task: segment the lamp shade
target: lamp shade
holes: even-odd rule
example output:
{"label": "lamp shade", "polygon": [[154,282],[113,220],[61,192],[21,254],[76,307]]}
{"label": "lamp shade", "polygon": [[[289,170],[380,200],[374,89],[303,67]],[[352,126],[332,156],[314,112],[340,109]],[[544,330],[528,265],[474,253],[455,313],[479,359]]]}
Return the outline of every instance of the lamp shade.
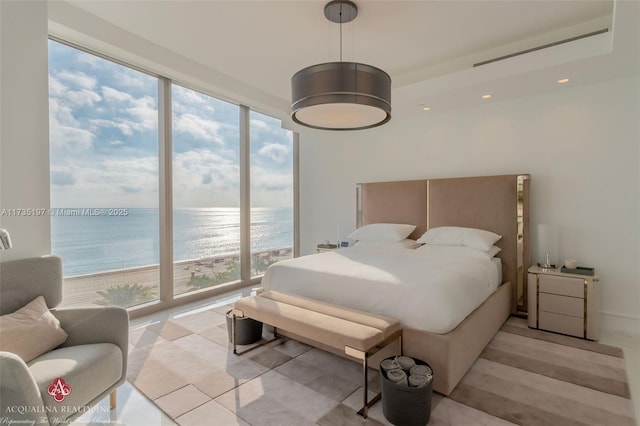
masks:
{"label": "lamp shade", "polygon": [[537,256],[539,265],[546,268],[554,268],[558,265],[559,253],[558,255],[559,237],[558,239],[559,234],[557,225],[551,224],[537,224]]}
{"label": "lamp shade", "polygon": [[350,62],[330,62],[310,66],[297,72],[291,79],[292,95],[292,118],[294,122],[308,127],[327,130],[357,130],[379,126],[389,121],[391,117],[391,79],[387,73],[380,69],[366,64]]}

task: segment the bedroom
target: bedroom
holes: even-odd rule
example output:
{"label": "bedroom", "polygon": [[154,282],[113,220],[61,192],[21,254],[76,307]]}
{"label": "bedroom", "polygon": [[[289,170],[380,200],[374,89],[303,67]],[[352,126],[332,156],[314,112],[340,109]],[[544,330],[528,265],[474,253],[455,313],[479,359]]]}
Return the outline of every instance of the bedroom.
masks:
{"label": "bedroom", "polygon": [[[557,57],[540,52],[523,56],[520,65],[534,74],[497,64],[486,77],[470,70],[425,81],[425,97],[394,91],[393,120],[379,128],[358,132],[328,132],[305,130],[300,139],[300,253],[311,253],[317,243],[342,237],[354,227],[355,184],[360,182],[523,173],[532,174],[531,224],[554,223],[561,227],[561,257],[573,257],[605,276],[601,310],[601,328],[637,333],[640,310],[640,271],[638,267],[640,236],[639,210],[640,184],[638,69],[637,29],[623,23],[635,15],[616,10],[617,27],[607,43],[559,45],[559,56],[573,59],[565,64],[555,63]],[[101,46],[100,35],[117,41],[123,34],[107,31],[105,21],[96,21],[68,3],[45,5],[33,2],[20,18],[20,29],[2,24],[2,206],[42,206],[49,198],[47,131],[48,127],[46,57],[47,19],[59,18],[75,32],[89,33],[97,49]],[[49,221],[17,221],[2,217],[2,224],[21,245],[3,254],[3,259],[50,253]],[[323,60],[329,45],[338,41],[328,28],[320,26],[318,36],[321,50],[309,64]],[[146,50],[167,68],[178,67],[176,55],[168,50]],[[136,37],[130,40],[132,48],[145,50],[149,46]],[[254,92],[246,91],[256,99],[247,104],[261,108],[263,99]],[[563,87],[555,82],[565,76],[572,80]],[[480,99],[487,89],[495,96],[487,101]],[[359,27],[354,27],[354,37],[365,38]],[[423,102],[433,106],[431,111],[421,110]],[[19,185],[12,184],[29,169]],[[119,50],[126,49],[127,41],[122,41]],[[370,62],[380,64],[381,59],[372,58]],[[621,9],[629,2],[617,2]],[[549,85],[537,92],[537,85]],[[405,105],[394,102],[405,98]]]}

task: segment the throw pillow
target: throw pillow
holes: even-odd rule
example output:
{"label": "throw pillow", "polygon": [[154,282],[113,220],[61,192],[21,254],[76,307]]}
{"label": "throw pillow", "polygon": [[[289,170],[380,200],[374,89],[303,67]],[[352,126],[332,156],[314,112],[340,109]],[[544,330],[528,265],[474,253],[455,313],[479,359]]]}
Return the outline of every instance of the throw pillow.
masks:
{"label": "throw pillow", "polygon": [[60,326],[60,322],[49,310],[43,296],[39,296],[28,304],[11,314],[0,316],[0,350],[15,353],[26,362],[30,361],[60,345],[67,339],[68,335]]}

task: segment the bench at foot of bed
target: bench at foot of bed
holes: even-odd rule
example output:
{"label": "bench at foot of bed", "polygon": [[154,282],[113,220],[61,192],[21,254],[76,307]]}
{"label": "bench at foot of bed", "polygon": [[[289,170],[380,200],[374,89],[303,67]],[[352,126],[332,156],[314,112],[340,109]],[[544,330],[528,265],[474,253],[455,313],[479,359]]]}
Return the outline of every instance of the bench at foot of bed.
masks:
{"label": "bench at foot of bed", "polygon": [[398,340],[402,349],[402,329],[400,323],[394,319],[325,303],[302,297],[294,296],[274,291],[265,291],[258,295],[242,298],[235,303],[232,312],[232,338],[234,354],[238,354],[236,342],[236,318],[248,317],[272,326],[276,337],[279,329],[293,333],[338,350],[343,351],[347,355],[362,362],[363,370],[363,408],[357,413],[366,419],[368,408],[380,399],[380,393],[369,401],[367,397],[368,387],[368,363],[371,356],[394,341]]}

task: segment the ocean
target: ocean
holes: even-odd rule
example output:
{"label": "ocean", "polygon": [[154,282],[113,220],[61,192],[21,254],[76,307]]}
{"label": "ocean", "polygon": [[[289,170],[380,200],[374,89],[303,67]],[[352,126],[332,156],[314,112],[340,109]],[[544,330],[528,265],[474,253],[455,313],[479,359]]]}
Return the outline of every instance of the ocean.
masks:
{"label": "ocean", "polygon": [[[52,253],[63,258],[64,276],[71,276],[159,264],[159,218],[158,209],[137,208],[75,209],[53,209],[54,213],[51,217],[52,239]],[[240,208],[190,208],[174,210],[174,262],[240,253]],[[251,226],[252,252],[293,247],[293,208],[253,208],[251,212]]]}

